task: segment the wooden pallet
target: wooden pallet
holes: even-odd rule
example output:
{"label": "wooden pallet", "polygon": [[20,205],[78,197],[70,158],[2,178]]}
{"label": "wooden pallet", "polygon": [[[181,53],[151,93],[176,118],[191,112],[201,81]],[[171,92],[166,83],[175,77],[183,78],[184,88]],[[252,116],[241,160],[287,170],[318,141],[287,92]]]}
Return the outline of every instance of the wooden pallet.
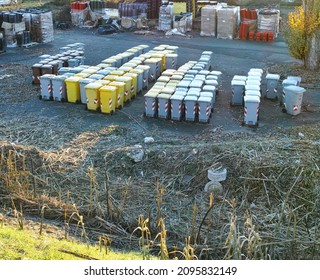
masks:
{"label": "wooden pallet", "polygon": [[32,42],[30,43],[21,45],[21,47],[28,48],[38,45],[38,43],[36,42]]}

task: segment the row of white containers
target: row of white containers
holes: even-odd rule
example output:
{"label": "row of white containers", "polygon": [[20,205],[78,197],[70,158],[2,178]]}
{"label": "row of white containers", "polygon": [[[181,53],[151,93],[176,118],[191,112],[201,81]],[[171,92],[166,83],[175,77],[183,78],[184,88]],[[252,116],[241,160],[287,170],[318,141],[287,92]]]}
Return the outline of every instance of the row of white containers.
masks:
{"label": "row of white containers", "polygon": [[180,121],[184,120],[193,122],[197,121],[206,123],[209,122],[219,84],[219,81],[222,73],[219,71],[210,71],[211,67],[211,58],[212,52],[208,51],[204,51],[198,61],[190,61],[180,67],[176,70],[168,70],[162,73],[161,77],[159,77],[154,85],[145,95],[145,115],[149,117],[176,120]]}
{"label": "row of white containers", "polygon": [[296,115],[300,113],[304,89],[300,87],[301,78],[297,76],[288,76],[288,78],[282,81],[282,84],[280,88],[280,75],[267,73],[265,77],[266,83],[266,87],[264,92],[261,87],[263,69],[251,68],[247,76],[235,75],[231,82],[231,90],[232,94],[231,101],[231,105],[244,105],[244,124],[258,126],[259,112],[261,93],[264,98],[272,100],[280,100],[280,105],[284,105],[287,113],[292,115]]}

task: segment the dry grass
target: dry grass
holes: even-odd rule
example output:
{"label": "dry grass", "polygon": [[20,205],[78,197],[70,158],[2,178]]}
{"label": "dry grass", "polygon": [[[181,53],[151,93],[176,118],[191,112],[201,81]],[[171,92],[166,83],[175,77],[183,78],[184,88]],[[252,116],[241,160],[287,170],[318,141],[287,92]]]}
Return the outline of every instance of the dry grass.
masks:
{"label": "dry grass", "polygon": [[[306,137],[302,139],[294,136],[279,135],[275,137],[263,138],[252,138],[244,136],[232,139],[213,139],[209,142],[187,141],[183,143],[178,139],[160,141],[145,147],[145,156],[142,162],[134,163],[126,154],[132,148],[120,140],[126,137],[126,131],[116,127],[110,127],[102,131],[83,133],[56,150],[47,151],[1,142],[0,178],[5,190],[2,195],[4,201],[11,197],[17,205],[22,205],[23,212],[40,215],[42,206],[46,204],[45,217],[57,220],[70,220],[70,224],[78,228],[79,234],[85,232],[92,239],[97,240],[105,231],[115,247],[138,248],[140,236],[135,230],[138,226],[136,217],[143,215],[148,221],[148,227],[153,241],[150,250],[155,252],[161,249],[164,257],[167,247],[168,255],[173,256],[170,252],[183,252],[191,258],[196,257],[218,259],[224,258],[249,259],[319,259],[319,218],[320,200],[319,141],[312,133],[305,130]],[[224,191],[223,195],[212,195],[203,191],[207,178],[207,168],[222,164],[228,168],[228,179],[223,183]],[[193,179],[189,182],[185,180],[185,175],[190,175]],[[162,230],[158,228],[159,220],[163,221]],[[119,145],[105,145],[112,142]]]}

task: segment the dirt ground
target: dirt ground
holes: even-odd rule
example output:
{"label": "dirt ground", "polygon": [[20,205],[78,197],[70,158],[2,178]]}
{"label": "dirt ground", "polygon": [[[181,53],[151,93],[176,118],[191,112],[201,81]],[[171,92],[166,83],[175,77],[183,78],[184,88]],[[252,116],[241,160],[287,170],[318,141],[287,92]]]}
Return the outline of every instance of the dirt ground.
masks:
{"label": "dirt ground", "polygon": [[[29,48],[13,48],[0,55],[0,138],[2,145],[2,159],[9,149],[30,156],[33,162],[34,186],[39,196],[35,205],[24,199],[26,211],[39,216],[39,205],[50,204],[52,212],[48,216],[63,223],[63,205],[76,204],[79,210],[88,215],[86,223],[91,230],[92,238],[108,233],[113,239],[115,246],[124,247],[133,246],[131,234],[137,226],[137,216],[153,217],[151,226],[156,236],[155,218],[164,217],[168,234],[169,246],[183,246],[185,236],[201,233],[201,244],[207,244],[210,258],[220,258],[224,256],[223,244],[230,235],[225,227],[233,225],[233,218],[236,212],[241,222],[248,218],[248,211],[255,211],[250,219],[259,226],[249,228],[249,232],[261,231],[261,236],[273,244],[281,243],[284,238],[280,229],[277,241],[272,240],[274,220],[271,216],[286,213],[288,200],[283,201],[286,191],[307,177],[305,166],[317,162],[320,112],[320,87],[318,73],[312,74],[300,70],[298,61],[291,58],[281,35],[272,43],[234,40],[222,40],[200,36],[196,31],[186,37],[166,37],[161,33],[145,36],[127,32],[110,35],[98,35],[94,30],[80,29],[55,30],[55,41],[49,44],[42,44]],[[213,51],[212,69],[222,71],[223,79],[210,124],[191,123],[147,118],[143,117],[144,107],[143,93],[112,116],[86,111],[83,105],[39,100],[40,87],[31,83],[31,65],[39,60],[39,55],[58,53],[60,47],[76,42],[85,43],[86,65],[98,65],[102,60],[139,44],[147,44],[151,48],[161,44],[179,45],[179,66],[190,60],[197,60],[205,49]],[[282,79],[289,74],[302,74],[302,86],[307,89],[304,95],[302,113],[297,116],[291,116],[282,112],[278,102],[262,99],[260,109],[259,128],[242,127],[243,108],[230,106],[231,94],[230,82],[234,74],[246,75],[250,68],[262,68],[266,72],[281,74]],[[209,222],[204,219],[209,204],[210,194],[203,192],[207,169],[222,164],[228,168],[228,180],[223,184],[224,192],[215,195],[217,205]],[[267,258],[269,253],[275,258],[299,258],[303,243],[292,256],[282,248],[270,247],[259,258]],[[135,144],[140,144],[145,154],[144,161],[134,164],[127,155],[136,149]],[[146,136],[154,137],[155,142],[149,145],[143,143]],[[285,231],[291,222],[287,222],[278,227]],[[299,160],[303,167],[301,171],[295,165]],[[290,149],[295,151],[294,158],[290,158]],[[306,231],[299,228],[302,236],[307,236]],[[316,219],[310,223],[312,228],[318,218],[315,213]],[[215,252],[211,251],[214,246],[220,247]],[[286,173],[290,180],[281,177]],[[264,91],[266,86],[264,79],[262,87]],[[319,236],[316,230],[313,237]],[[312,257],[319,256],[317,251]]]}

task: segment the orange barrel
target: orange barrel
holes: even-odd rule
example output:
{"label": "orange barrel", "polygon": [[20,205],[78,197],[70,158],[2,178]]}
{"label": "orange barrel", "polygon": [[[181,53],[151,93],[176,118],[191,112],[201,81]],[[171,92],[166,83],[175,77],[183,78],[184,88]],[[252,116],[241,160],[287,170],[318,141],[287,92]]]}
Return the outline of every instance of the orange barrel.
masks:
{"label": "orange barrel", "polygon": [[100,95],[100,108],[102,113],[111,114],[115,111],[116,105],[116,99],[117,87],[113,86],[105,85],[107,86],[104,86],[99,89]]}
{"label": "orange barrel", "polygon": [[268,37],[268,32],[262,32],[262,41],[266,42]]}
{"label": "orange barrel", "polygon": [[148,80],[150,67],[147,65],[139,65],[135,68],[138,69],[142,69],[144,71],[143,76],[143,89],[145,89],[145,91],[148,87]]}
{"label": "orange barrel", "polygon": [[128,77],[132,78],[131,91],[131,98],[135,98],[137,94],[137,90],[138,78],[138,74],[129,72],[124,75],[124,77]]}
{"label": "orange barrel", "polygon": [[255,32],[253,31],[249,31],[249,40],[254,40],[254,36]]}
{"label": "orange barrel", "polygon": [[40,80],[42,64],[38,63],[32,65],[32,83],[35,84],[40,84]]}
{"label": "orange barrel", "polygon": [[144,70],[135,68],[136,69],[132,69],[129,73],[133,73],[137,74],[137,92],[138,94],[142,92],[143,90],[143,78]]}
{"label": "orange barrel", "polygon": [[125,84],[124,82],[120,82],[114,81],[109,83],[110,86],[115,86],[117,88],[116,97],[116,108],[119,109],[123,108],[124,104],[124,100]]}
{"label": "orange barrel", "polygon": [[261,41],[261,32],[256,32],[256,41]]}
{"label": "orange barrel", "polygon": [[80,80],[83,78],[76,76],[72,76],[70,77],[69,77],[65,80],[66,84],[67,98],[68,102],[73,103],[79,103],[81,102],[80,89]]}
{"label": "orange barrel", "polygon": [[272,32],[268,32],[268,42],[272,42],[274,39],[274,33]]}
{"label": "orange barrel", "polygon": [[133,81],[132,77],[122,76],[118,76],[116,79],[117,82],[121,82],[125,83],[124,98],[124,102],[127,102],[131,100],[131,89]]}
{"label": "orange barrel", "polygon": [[100,94],[99,90],[103,85],[100,83],[93,82],[86,85],[85,88],[86,95],[87,107],[88,110],[96,111],[100,110]]}

